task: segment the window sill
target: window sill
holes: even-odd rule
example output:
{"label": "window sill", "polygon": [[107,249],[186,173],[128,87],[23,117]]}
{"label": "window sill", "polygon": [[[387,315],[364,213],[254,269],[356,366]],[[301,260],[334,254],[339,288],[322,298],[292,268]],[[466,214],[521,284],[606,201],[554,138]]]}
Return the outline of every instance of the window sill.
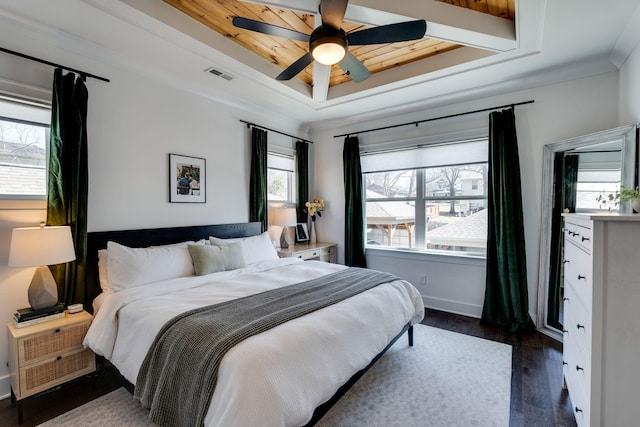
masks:
{"label": "window sill", "polygon": [[395,258],[400,258],[418,260],[442,261],[443,262],[454,263],[458,262],[462,264],[478,263],[484,264],[486,261],[486,255],[482,254],[448,252],[432,250],[415,250],[399,248],[395,248],[371,246],[366,246],[366,253],[376,256],[381,256]]}
{"label": "window sill", "polygon": [[47,199],[10,199],[6,198],[2,199],[0,197],[0,211],[30,210],[46,210],[47,204]]}

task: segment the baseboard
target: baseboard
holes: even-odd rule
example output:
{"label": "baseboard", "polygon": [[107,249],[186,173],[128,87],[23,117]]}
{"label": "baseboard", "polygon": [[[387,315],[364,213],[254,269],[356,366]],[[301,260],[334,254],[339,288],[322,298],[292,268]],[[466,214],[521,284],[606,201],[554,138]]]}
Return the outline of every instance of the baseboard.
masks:
{"label": "baseboard", "polygon": [[0,400],[11,397],[10,396],[10,375],[6,375],[2,377],[0,377]]}
{"label": "baseboard", "polygon": [[432,309],[448,312],[450,313],[463,315],[475,318],[480,318],[482,313],[482,306],[463,302],[442,299],[429,297],[423,295],[422,297],[425,307]]}

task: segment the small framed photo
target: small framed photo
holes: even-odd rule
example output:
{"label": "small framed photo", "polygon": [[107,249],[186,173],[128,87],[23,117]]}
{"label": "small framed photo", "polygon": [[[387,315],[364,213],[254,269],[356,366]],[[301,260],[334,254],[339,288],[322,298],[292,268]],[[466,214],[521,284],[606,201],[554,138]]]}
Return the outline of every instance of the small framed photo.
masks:
{"label": "small framed photo", "polygon": [[306,223],[299,223],[296,225],[295,232],[295,239],[296,243],[308,242],[309,240],[309,236],[308,232],[307,225]]}
{"label": "small framed photo", "polygon": [[193,157],[169,153],[169,201],[172,203],[206,203],[206,182],[205,178],[206,168],[206,160],[202,158]]}

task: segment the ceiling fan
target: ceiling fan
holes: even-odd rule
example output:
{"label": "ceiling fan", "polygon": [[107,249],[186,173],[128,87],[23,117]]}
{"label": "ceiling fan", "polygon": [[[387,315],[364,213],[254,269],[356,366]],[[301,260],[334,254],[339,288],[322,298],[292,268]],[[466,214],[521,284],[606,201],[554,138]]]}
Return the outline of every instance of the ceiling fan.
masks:
{"label": "ceiling fan", "polygon": [[321,0],[319,9],[322,21],[322,25],[314,29],[310,35],[286,28],[242,17],[234,17],[232,21],[236,27],[269,35],[307,42],[309,43],[309,51],[279,74],[276,80],[289,80],[306,68],[314,59],[322,64],[328,65],[339,64],[340,68],[355,82],[365,81],[371,74],[364,64],[348,51],[349,45],[363,45],[382,44],[420,39],[426,34],[426,20],[417,20],[380,26],[348,33],[341,28],[349,0]]}

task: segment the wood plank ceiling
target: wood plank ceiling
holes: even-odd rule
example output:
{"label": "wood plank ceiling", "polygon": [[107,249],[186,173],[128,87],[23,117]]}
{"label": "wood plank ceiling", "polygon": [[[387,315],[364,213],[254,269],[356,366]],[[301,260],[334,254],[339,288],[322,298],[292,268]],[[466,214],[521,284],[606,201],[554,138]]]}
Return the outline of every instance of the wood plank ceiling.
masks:
{"label": "wood plank ceiling", "polygon": [[[168,4],[266,60],[284,69],[308,52],[308,43],[271,36],[237,28],[232,23],[233,17],[240,16],[288,28],[309,34],[314,30],[314,15],[234,0],[163,0]],[[435,39],[424,38],[420,40],[388,44],[350,47],[349,51],[366,65],[372,74],[460,48],[461,45]],[[515,12],[515,0],[436,0],[442,2],[507,19],[514,20]],[[337,64],[331,67],[329,87],[350,81],[348,77]],[[312,66],[308,67],[296,76],[309,85],[313,85]],[[342,27],[347,33],[365,28],[366,26],[345,21]]]}

